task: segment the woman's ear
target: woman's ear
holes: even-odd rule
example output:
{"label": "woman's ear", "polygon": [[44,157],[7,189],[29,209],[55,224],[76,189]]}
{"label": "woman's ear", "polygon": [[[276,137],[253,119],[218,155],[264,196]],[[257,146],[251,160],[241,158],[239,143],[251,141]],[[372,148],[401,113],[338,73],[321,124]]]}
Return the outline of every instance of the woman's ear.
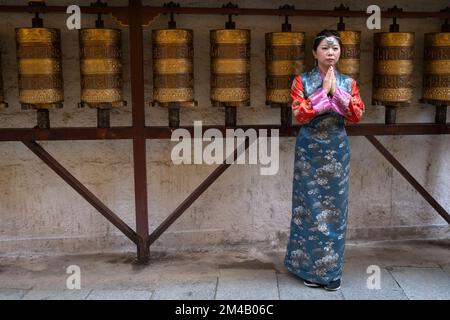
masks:
{"label": "woman's ear", "polygon": [[315,51],[313,49],[312,52],[315,59],[317,59],[317,56]]}

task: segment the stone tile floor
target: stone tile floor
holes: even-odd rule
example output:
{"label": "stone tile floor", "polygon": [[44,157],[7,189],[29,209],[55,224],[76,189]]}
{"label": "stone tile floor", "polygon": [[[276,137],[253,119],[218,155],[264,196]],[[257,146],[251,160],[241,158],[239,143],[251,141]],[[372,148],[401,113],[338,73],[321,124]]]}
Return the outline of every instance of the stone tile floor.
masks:
{"label": "stone tile floor", "polygon": [[[209,251],[181,252],[152,252],[150,264],[146,265],[136,263],[134,253],[107,253],[83,255],[46,256],[31,254],[12,255],[8,254],[0,255],[0,300],[12,299],[17,300],[63,299],[76,300],[130,299],[137,300],[191,299],[202,300],[214,299],[251,300],[279,299],[286,300],[319,299],[325,300],[334,299],[388,299],[392,300],[419,299],[450,299],[450,240],[436,240],[432,241],[347,242],[342,289],[336,292],[328,292],[319,288],[314,289],[305,287],[300,279],[288,272],[283,265],[284,251],[266,250],[250,246],[244,247],[216,248]],[[73,274],[67,272],[69,266],[79,266],[81,290],[68,290],[67,283],[73,283]],[[379,271],[380,287],[370,289],[367,284],[375,286],[373,270]]]}

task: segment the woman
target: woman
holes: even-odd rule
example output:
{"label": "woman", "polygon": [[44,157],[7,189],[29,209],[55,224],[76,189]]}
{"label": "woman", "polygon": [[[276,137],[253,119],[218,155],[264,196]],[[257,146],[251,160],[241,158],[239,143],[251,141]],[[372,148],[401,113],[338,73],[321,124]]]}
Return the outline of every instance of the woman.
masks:
{"label": "woman", "polygon": [[342,47],[339,35],[336,31],[323,30],[314,38],[313,53],[318,65],[310,71],[296,76],[291,89],[293,115],[302,126],[296,141],[293,187],[291,231],[284,263],[287,269],[304,280],[304,284],[310,287],[321,287],[332,291],[340,289],[347,222],[350,154],[349,143],[344,124],[344,119],[354,123],[359,121],[364,111],[364,106],[355,80],[337,71],[336,66],[340,56]]}

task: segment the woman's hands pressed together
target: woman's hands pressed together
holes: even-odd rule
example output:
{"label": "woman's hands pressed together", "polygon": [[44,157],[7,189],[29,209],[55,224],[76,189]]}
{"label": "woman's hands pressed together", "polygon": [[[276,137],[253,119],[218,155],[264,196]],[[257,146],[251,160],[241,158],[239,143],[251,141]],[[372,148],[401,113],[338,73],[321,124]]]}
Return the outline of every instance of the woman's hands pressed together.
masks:
{"label": "woman's hands pressed together", "polygon": [[336,89],[336,80],[333,66],[330,66],[323,80],[323,84],[322,86],[328,96],[329,92],[332,96],[333,95]]}

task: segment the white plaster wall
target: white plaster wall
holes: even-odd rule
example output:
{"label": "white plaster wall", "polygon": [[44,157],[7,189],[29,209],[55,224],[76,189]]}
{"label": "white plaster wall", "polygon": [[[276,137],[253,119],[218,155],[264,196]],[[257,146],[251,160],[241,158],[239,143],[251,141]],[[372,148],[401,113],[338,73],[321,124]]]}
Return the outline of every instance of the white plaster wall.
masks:
{"label": "white plaster wall", "polygon": [[[15,252],[31,250],[57,252],[79,252],[134,248],[126,238],[21,143],[0,142],[0,251]],[[175,222],[154,246],[168,249],[202,247],[209,248],[231,244],[261,243],[281,247],[285,247],[291,214],[292,178],[295,138],[281,138],[280,143],[280,169],[276,176],[261,176],[258,165],[236,165],[231,167]],[[426,238],[449,238],[450,227],[364,137],[350,137],[351,159],[349,224],[348,238],[352,240]],[[132,142],[126,141],[75,141],[41,142],[45,149],[131,226],[135,229],[132,156]],[[217,166],[204,165],[173,165],[170,159],[172,142],[165,140],[147,140],[147,169],[150,230],[154,230]],[[450,210],[450,137],[445,135],[383,137],[378,138],[435,198],[445,209]],[[195,89],[199,107],[181,111],[181,125],[193,125],[193,120],[202,120],[205,125],[224,124],[224,110],[210,107],[209,99],[209,30],[223,27],[227,16],[183,15],[176,17],[178,27],[194,29],[195,67]],[[284,17],[238,16],[235,20],[238,28],[252,29],[251,107],[238,109],[238,124],[279,124],[279,110],[265,106],[264,33],[280,30]],[[96,110],[76,108],[79,100],[78,32],[65,29],[65,14],[49,14],[44,17],[46,26],[61,28],[65,94],[64,109],[51,111],[52,127],[96,126]],[[0,36],[5,94],[11,108],[0,111],[0,127],[31,127],[35,125],[35,111],[21,111],[17,99],[17,74],[14,28],[31,25],[31,15],[0,13]],[[372,55],[373,30],[367,30],[365,18],[345,19],[347,30],[362,30],[361,78],[360,83],[362,97],[367,105],[362,123],[384,123],[384,107],[371,105]],[[167,26],[168,16],[161,16],[144,31],[146,124],[151,125],[167,125],[167,109],[148,106],[152,96],[151,30]],[[423,33],[439,31],[442,23],[439,19],[399,19],[401,31],[414,31],[416,35],[414,83],[416,89],[413,101],[419,100],[421,94]],[[314,35],[323,28],[336,28],[337,18],[292,17],[293,30],[306,32],[307,66],[312,66],[311,48]],[[124,61],[125,98],[129,106],[112,113],[112,125],[131,126],[131,99],[129,65],[128,28],[122,28]],[[397,110],[397,122],[434,122],[434,106],[413,103],[409,108]],[[446,1],[429,0],[425,9],[422,1],[403,1],[395,2],[406,11],[436,11],[446,6]],[[286,1],[240,1],[240,7],[277,8]],[[216,1],[180,1],[182,6],[222,6]],[[363,10],[377,1],[346,1],[352,10]],[[318,1],[294,1],[295,8],[318,9]],[[341,1],[322,1],[320,9],[333,9]],[[84,15],[81,27],[94,26],[94,16]],[[48,5],[71,4],[75,1],[47,1]],[[392,20],[382,19],[382,31],[387,31]],[[106,27],[118,27],[110,17],[105,17]],[[0,1],[1,4],[23,4],[27,1]],[[160,5],[166,1],[144,1],[145,4]],[[127,1],[110,1],[110,4],[126,4]],[[382,10],[392,6],[378,2]],[[81,5],[88,5],[91,1],[76,1]]]}

